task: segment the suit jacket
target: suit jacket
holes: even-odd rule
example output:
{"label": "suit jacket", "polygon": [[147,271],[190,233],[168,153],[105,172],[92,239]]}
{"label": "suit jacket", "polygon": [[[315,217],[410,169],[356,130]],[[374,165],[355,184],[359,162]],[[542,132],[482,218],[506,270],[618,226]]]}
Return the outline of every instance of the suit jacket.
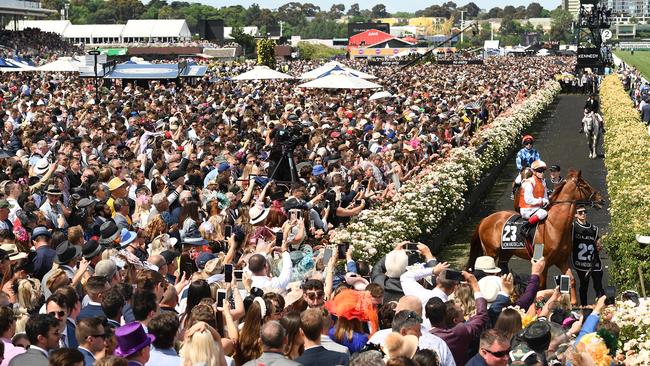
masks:
{"label": "suit jacket", "polygon": [[35,349],[30,348],[24,353],[16,356],[10,361],[9,366],[48,366],[49,364],[48,358],[40,351]]}
{"label": "suit jacket", "polygon": [[76,329],[76,325],[71,321],[68,318],[66,321],[66,337],[68,348],[72,348],[73,349],[78,348],[79,345],[75,334]]}
{"label": "suit jacket", "polygon": [[290,360],[283,355],[278,353],[270,352],[264,352],[259,358],[247,362],[242,366],[256,366],[260,365],[269,366],[303,366],[300,363]]}
{"label": "suit jacket", "polygon": [[96,360],[93,354],[87,350],[83,348],[76,348],[83,354],[84,358],[84,366],[93,366]]}
{"label": "suit jacket", "polygon": [[89,304],[88,305],[82,308],[76,320],[79,321],[86,318],[102,316],[103,317],[105,317],[105,315],[101,306],[102,305]]}
{"label": "suit jacket", "polygon": [[130,227],[129,220],[123,215],[119,213],[115,213],[113,217],[113,219],[120,230],[123,228],[130,229]]}
{"label": "suit jacket", "polygon": [[306,349],[301,356],[295,360],[305,366],[332,365],[330,366],[341,365],[347,366],[349,363],[349,356],[343,353],[330,351],[319,345],[319,346]]}

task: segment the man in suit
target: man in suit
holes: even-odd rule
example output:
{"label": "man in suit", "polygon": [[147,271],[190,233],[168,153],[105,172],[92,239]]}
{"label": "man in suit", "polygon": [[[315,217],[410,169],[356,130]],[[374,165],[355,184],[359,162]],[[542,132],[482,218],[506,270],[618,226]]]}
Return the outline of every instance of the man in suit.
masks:
{"label": "man in suit", "polygon": [[301,331],[304,335],[304,353],[295,360],[305,366],[318,365],[343,365],[347,366],[349,363],[349,355],[328,350],[321,345],[321,331],[324,320],[320,309],[312,308],[304,311],[301,315],[300,327]]}
{"label": "man in suit", "polygon": [[104,349],[105,345],[105,328],[104,330],[102,319],[98,317],[84,318],[77,325],[76,336],[80,343],[78,350],[84,355],[84,366],[93,366],[96,360],[96,355]]}
{"label": "man in suit", "polygon": [[85,318],[101,316],[106,317],[102,309],[101,302],[105,293],[110,289],[109,285],[105,277],[101,276],[92,276],[87,281],[85,287],[86,292],[89,298],[88,304],[82,308],[77,318],[77,322]]}
{"label": "man in suit", "polygon": [[300,363],[290,360],[284,356],[283,351],[288,342],[288,339],[285,328],[276,320],[267,322],[263,325],[260,334],[260,339],[261,339],[264,352],[258,359],[251,360],[244,364],[244,366],[256,366],[261,364],[279,366],[302,366]]}
{"label": "man in suit", "polygon": [[75,348],[78,344],[76,340],[73,333],[71,338],[67,330],[68,326],[67,319],[69,314],[69,310],[67,306],[67,297],[61,293],[54,293],[46,301],[46,313],[55,317],[59,322],[59,330],[61,334],[60,347],[64,348]]}
{"label": "man in suit", "polygon": [[115,223],[120,230],[125,229],[130,230],[132,221],[129,215],[129,205],[128,201],[124,198],[119,198],[114,201],[115,214],[113,215],[113,219]]}
{"label": "man in suit", "polygon": [[48,280],[55,271],[59,269],[63,269],[67,277],[71,280],[73,279],[76,271],[76,268],[81,258],[81,247],[72,244],[66,240],[59,244],[56,248],[56,256],[54,262],[59,265],[57,269],[52,269],[44,275],[41,281],[41,285],[45,298],[49,297],[52,293],[47,284]]}
{"label": "man in suit", "polygon": [[22,366],[26,365],[33,366],[48,366],[48,355],[50,350],[59,349],[60,329],[60,325],[58,320],[54,317],[48,314],[36,314],[27,321],[25,329],[27,337],[31,344],[30,348],[24,353],[16,356],[10,361],[9,366]]}

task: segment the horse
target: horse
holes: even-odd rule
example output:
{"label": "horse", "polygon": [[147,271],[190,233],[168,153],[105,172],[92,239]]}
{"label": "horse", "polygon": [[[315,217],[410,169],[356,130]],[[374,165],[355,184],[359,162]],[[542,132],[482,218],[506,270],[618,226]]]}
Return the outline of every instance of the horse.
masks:
{"label": "horse", "polygon": [[600,138],[601,132],[601,128],[598,114],[591,112],[593,113],[585,113],[585,114],[582,120],[582,125],[584,133],[588,143],[589,149],[589,157],[593,159],[597,158],[597,145]]}
{"label": "horse", "polygon": [[[602,201],[600,193],[589,185],[582,177],[581,171],[570,169],[565,180],[556,187],[550,198],[550,206],[547,219],[542,222],[537,226],[534,244],[541,243],[545,244],[543,254],[546,264],[540,280],[540,285],[544,289],[548,270],[554,264],[565,274],[570,267],[570,260],[572,253],[572,226],[577,204],[590,204],[600,209]],[[531,254],[526,248],[502,250],[501,245],[502,230],[509,217],[518,212],[512,211],[498,211],[481,220],[474,232],[471,241],[469,258],[465,268],[472,268],[476,259],[482,255],[494,257],[504,273],[508,271],[508,262],[513,255],[527,260],[531,260]]]}

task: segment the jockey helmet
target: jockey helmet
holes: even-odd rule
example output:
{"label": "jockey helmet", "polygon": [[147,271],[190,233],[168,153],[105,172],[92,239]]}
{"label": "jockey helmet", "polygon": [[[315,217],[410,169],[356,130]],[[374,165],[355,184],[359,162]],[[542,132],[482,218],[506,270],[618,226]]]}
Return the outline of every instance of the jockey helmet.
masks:
{"label": "jockey helmet", "polygon": [[526,136],[523,136],[522,140],[522,144],[524,144],[529,141],[530,141],[531,143],[535,141],[534,140],[533,136],[529,135],[524,135]]}
{"label": "jockey helmet", "polygon": [[532,169],[535,170],[542,168],[546,168],[546,164],[542,161],[541,160],[537,160],[533,162],[531,166]]}

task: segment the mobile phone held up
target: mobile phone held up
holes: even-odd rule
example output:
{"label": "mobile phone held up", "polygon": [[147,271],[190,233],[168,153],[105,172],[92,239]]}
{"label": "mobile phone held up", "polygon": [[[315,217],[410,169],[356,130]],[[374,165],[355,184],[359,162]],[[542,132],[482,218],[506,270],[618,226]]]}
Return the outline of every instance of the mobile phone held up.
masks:
{"label": "mobile phone held up", "polygon": [[349,243],[343,243],[345,244],[340,244],[337,246],[338,254],[338,259],[341,260],[346,258],[346,253],[349,248]]}
{"label": "mobile phone held up", "polygon": [[534,249],[534,251],[532,259],[533,262],[537,262],[541,260],[543,258],[544,244],[535,244]]}
{"label": "mobile phone held up", "polygon": [[570,277],[566,275],[562,275],[561,274],[559,283],[560,293],[564,294],[569,293],[570,287]]}
{"label": "mobile phone held up", "polygon": [[460,282],[464,281],[464,277],[460,271],[447,269],[446,271],[445,269],[445,279],[448,280],[453,281]]}
{"label": "mobile phone held up", "polygon": [[225,283],[229,283],[232,282],[233,270],[233,265],[231,264],[225,264],[224,267],[224,281]]}
{"label": "mobile phone held up", "polygon": [[325,248],[324,251],[323,260],[323,264],[326,265],[328,264],[330,260],[332,255],[333,250],[330,248]]}
{"label": "mobile phone held up", "polygon": [[227,293],[226,290],[219,289],[218,291],[217,289],[217,307],[220,307],[223,308]]}

